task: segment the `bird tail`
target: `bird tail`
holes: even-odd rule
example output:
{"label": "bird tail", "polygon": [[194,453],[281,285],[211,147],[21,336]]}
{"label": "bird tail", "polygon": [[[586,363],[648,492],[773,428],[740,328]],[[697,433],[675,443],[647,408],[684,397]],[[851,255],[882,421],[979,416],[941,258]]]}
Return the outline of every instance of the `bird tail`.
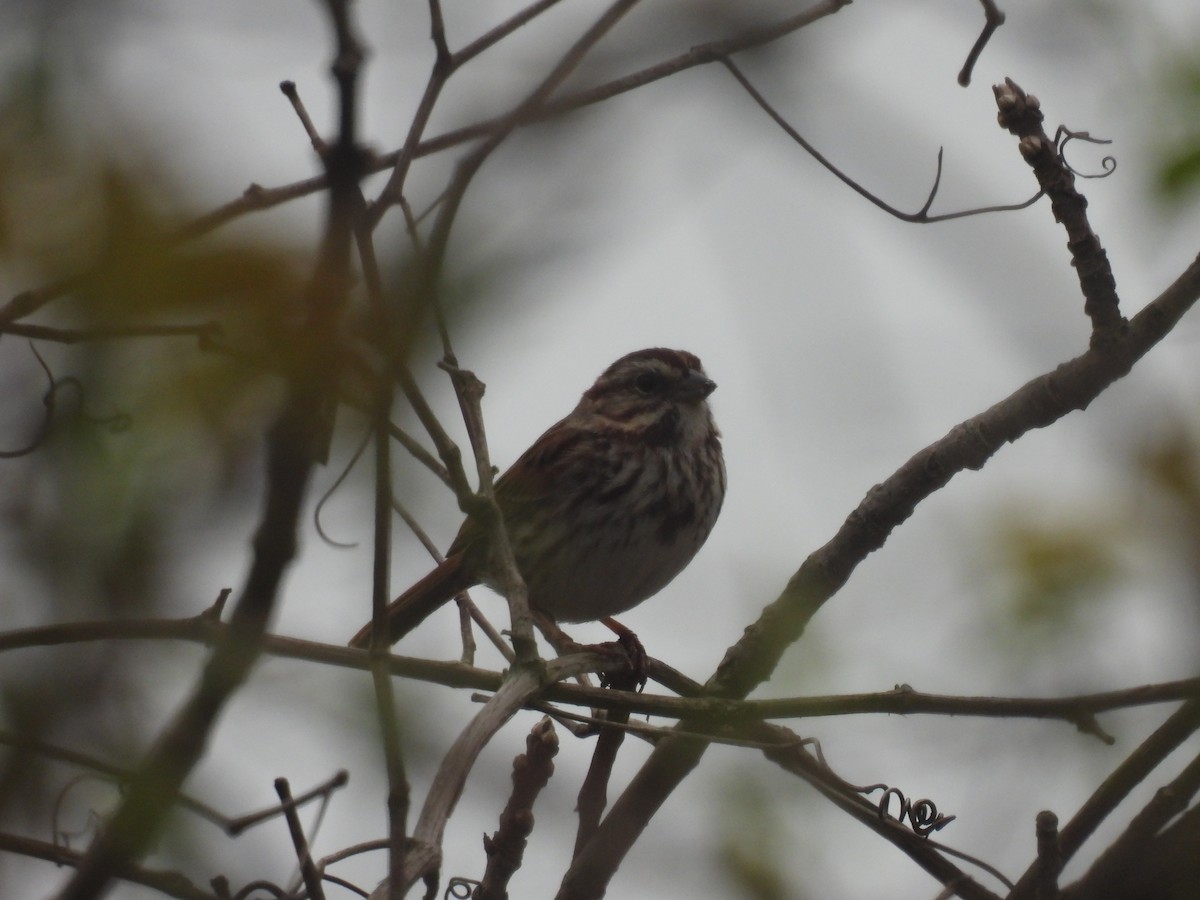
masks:
{"label": "bird tail", "polygon": [[[387,635],[387,644],[391,646],[416,627],[437,609],[458,594],[479,582],[471,576],[464,562],[464,553],[458,553],[449,557],[436,568],[389,604],[384,612],[384,625]],[[349,643],[352,648],[366,649],[372,644],[374,632],[374,622],[369,622],[359,630]]]}

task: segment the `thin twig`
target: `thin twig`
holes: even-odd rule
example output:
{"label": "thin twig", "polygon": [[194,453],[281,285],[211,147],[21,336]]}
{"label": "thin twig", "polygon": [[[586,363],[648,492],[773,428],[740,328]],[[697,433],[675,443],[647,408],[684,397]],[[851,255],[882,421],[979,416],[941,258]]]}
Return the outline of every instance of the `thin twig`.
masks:
{"label": "thin twig", "polygon": [[1005,14],[998,8],[993,0],[979,0],[985,12],[985,22],[982,30],[971,49],[958,76],[958,83],[965,88],[970,83],[974,68],[982,52],[994,33],[1005,21]]}
{"label": "thin twig", "polygon": [[[489,157],[517,127],[536,114],[597,43],[637,4],[638,0],[615,0],[570,47],[535,88],[505,118],[505,122],[495,130],[473,151],[460,161],[431,230],[421,272],[423,296],[435,297],[453,225],[465,194],[474,177]],[[447,360],[455,385],[474,452],[479,483],[477,495],[467,498],[460,494],[460,504],[466,499],[473,504],[467,511],[478,519],[488,537],[500,586],[510,608],[512,642],[518,661],[529,662],[537,659],[538,654],[526,587],[509,545],[502,516],[495,502],[492,483],[493,475],[479,403],[479,381]]]}
{"label": "thin twig", "polygon": [[[298,808],[316,799],[327,801],[333,792],[348,784],[349,776],[347,770],[340,770],[325,782],[292,799],[292,804]],[[253,826],[277,817],[283,812],[283,806],[273,806],[229,820],[226,826],[226,832],[232,836],[236,836]]]}
{"label": "thin twig", "polygon": [[[390,364],[377,381],[373,420],[375,454],[373,551],[372,560],[372,619],[375,624],[371,653],[373,658],[372,675],[388,780],[389,874],[393,884],[398,884],[402,874],[408,843],[408,820],[410,791],[400,738],[400,726],[386,660],[388,653],[387,630],[384,624],[391,593],[390,581],[392,534],[393,485],[391,459],[390,416],[394,398],[394,379]],[[371,232],[363,219],[356,229],[356,240],[375,327],[380,335],[388,336],[394,332],[393,312],[385,296]]]}
{"label": "thin twig", "polygon": [[[510,663],[513,658],[512,649],[493,626],[488,622],[471,598],[468,592],[464,591],[454,598],[460,612],[460,627],[463,650],[460,660],[467,665],[473,665],[476,647],[471,626],[472,621],[480,624],[490,641],[496,646]],[[444,561],[444,557],[411,513],[393,495],[392,502],[393,508],[422,544],[434,560],[439,564]]]}
{"label": "thin twig", "polygon": [[[559,117],[565,114],[609,99],[695,67],[721,61],[736,53],[771,43],[839,11],[850,4],[851,0],[824,0],[799,13],[764,26],[757,26],[733,36],[697,45],[685,52],[637,71],[579,91],[551,99],[518,123],[519,127]],[[422,142],[415,150],[415,155],[420,157],[468,142],[488,137],[510,125],[509,116],[499,116],[444,133]]]}
{"label": "thin twig", "polygon": [[931,216],[929,212],[941,183],[943,150],[939,148],[934,179],[929,193],[922,207],[915,213],[905,212],[889,204],[868,190],[838,168],[805,138],[770,104],[729,57],[721,61],[752,99],[798,144],[823,167],[858,194],[880,209],[902,221],[913,223],[928,224],[987,214],[1025,209],[1032,205],[1044,195],[1044,191],[1039,191],[1026,200],[1016,203],[979,207]]}
{"label": "thin twig", "polygon": [[297,857],[301,876],[310,900],[326,900],[319,874],[313,862],[308,843],[298,816],[296,804],[291,797],[290,787],[286,778],[276,778],[274,785],[281,802],[285,818]]}
{"label": "thin twig", "polygon": [[491,29],[472,42],[453,54],[453,67],[457,69],[481,53],[498,43],[512,33],[557,4],[561,0],[537,0],[527,7]]}
{"label": "thin twig", "polygon": [[293,81],[285,80],[279,86],[281,91],[290,102],[305,131],[316,154],[322,158],[329,152],[329,148],[312,121]]}
{"label": "thin twig", "polygon": [[211,321],[194,324],[164,325],[128,325],[74,329],[15,322],[3,327],[1,333],[37,340],[42,340],[66,344],[73,344],[147,337],[194,337],[204,341],[211,340],[223,333],[220,323]]}
{"label": "thin twig", "polygon": [[[123,867],[116,875],[120,880],[142,885],[166,896],[186,900],[221,900],[217,895],[199,888],[184,875],[175,871],[152,869],[130,864]],[[0,851],[17,854],[33,859],[40,859],[62,866],[78,867],[84,860],[83,853],[33,838],[0,832]]]}

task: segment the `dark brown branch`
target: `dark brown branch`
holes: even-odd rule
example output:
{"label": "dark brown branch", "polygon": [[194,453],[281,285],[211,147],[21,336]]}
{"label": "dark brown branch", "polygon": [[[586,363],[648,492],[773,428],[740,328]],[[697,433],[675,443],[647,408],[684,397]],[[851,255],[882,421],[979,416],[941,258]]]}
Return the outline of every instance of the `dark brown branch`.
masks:
{"label": "dark brown branch", "polygon": [[1043,191],[1038,192],[1028,199],[1017,203],[979,207],[931,216],[929,211],[936,197],[941,181],[943,157],[943,151],[939,148],[934,179],[926,201],[916,213],[907,213],[889,204],[868,190],[838,168],[805,138],[774,108],[730,59],[724,57],[721,61],[743,88],[763,111],[815,160],[829,172],[873,205],[902,221],[921,224],[927,224],[992,213],[1021,210],[1029,207],[1044,195]]}
{"label": "dark brown branch", "polygon": [[[1163,759],[1200,728],[1200,700],[1190,700],[1183,705],[1110,774],[1060,832],[1058,844],[1060,865],[1065,865],[1119,803],[1159,765]],[[1034,897],[1039,881],[1047,877],[1042,871],[1039,859],[1023,874],[1009,900]]]}
{"label": "dark brown branch", "polygon": [[553,760],[559,750],[559,742],[550,719],[543,718],[526,738],[526,752],[514,758],[512,777],[513,790],[500,816],[498,830],[483,839],[487,860],[485,873],[471,900],[507,900],[507,886],[512,876],[521,866],[528,837],[534,827],[533,804],[555,771]]}
{"label": "dark brown branch", "polygon": [[274,786],[280,799],[284,816],[298,861],[301,877],[308,893],[309,900],[325,900],[323,888],[320,877],[311,855],[310,848],[297,812],[296,804],[292,798],[288,781],[283,777],[275,779]]}
{"label": "dark brown branch", "polygon": [[1092,230],[1086,214],[1087,200],[1075,187],[1073,172],[1060,155],[1058,144],[1046,134],[1042,124],[1044,118],[1037,98],[1027,94],[1010,78],[1004,84],[994,86],[1000,125],[1019,138],[1019,150],[1032,169],[1043,192],[1049,197],[1055,220],[1064,226],[1068,237],[1067,244],[1085,301],[1084,309],[1093,324],[1092,341],[1094,345],[1118,340],[1127,323],[1120,311],[1115,281],[1106,253],[1098,237]]}
{"label": "dark brown branch", "polygon": [[1005,14],[998,8],[993,0],[979,0],[985,12],[985,22],[981,32],[968,54],[967,58],[958,76],[958,83],[965,88],[970,83],[974,68],[982,52],[994,33],[1005,21]]}
{"label": "dark brown branch", "polygon": [[[298,808],[316,799],[326,801],[333,792],[345,786],[350,778],[345,770],[339,770],[334,776],[290,801],[293,806]],[[273,806],[229,820],[226,826],[227,833],[231,836],[237,836],[249,828],[279,816],[284,812],[283,806]]]}
{"label": "dark brown branch", "polygon": [[599,825],[608,801],[608,788],[618,752],[624,740],[626,732],[621,726],[628,723],[629,713],[621,711],[611,711],[609,717],[612,721],[603,724],[595,744],[587,773],[580,787],[576,807],[578,818],[577,835],[573,855],[578,854],[594,834]]}
{"label": "dark brown branch", "polygon": [[[1194,758],[1172,782],[1157,790],[1153,798],[1131,821],[1125,830],[1100,856],[1082,879],[1071,887],[1071,896],[1104,896],[1108,889],[1123,882],[1139,880],[1131,877],[1131,873],[1143,868],[1153,846],[1167,822],[1184,812],[1200,787],[1200,758]],[[1158,896],[1144,893],[1141,896]]]}
{"label": "dark brown branch", "polygon": [[1035,900],[1054,900],[1058,895],[1058,875],[1062,868],[1061,849],[1059,842],[1058,818],[1052,811],[1046,810],[1039,813],[1036,820],[1036,834],[1038,869],[1038,877],[1035,889]]}
{"label": "dark brown branch", "polygon": [[[431,30],[437,51],[434,64],[421,99],[412,120],[403,146],[390,160],[392,171],[386,184],[377,199],[369,205],[364,221],[364,228],[368,231],[374,231],[385,212],[392,205],[401,203],[404,199],[404,187],[411,164],[417,155],[417,149],[442,90],[455,68],[445,44],[440,8],[436,0],[431,0]],[[411,232],[415,240],[416,233],[414,228]]]}
{"label": "dark brown branch", "polygon": [[461,451],[443,427],[412,376],[407,367],[397,364],[396,378],[399,386],[422,425],[431,438],[461,507],[464,503],[468,503],[473,491],[462,462]]}
{"label": "dark brown branch", "polygon": [[[770,24],[752,28],[731,37],[694,46],[684,53],[619,78],[547,101],[543,106],[518,124],[522,126],[551,119],[636,89],[695,67],[721,61],[736,53],[771,43],[838,11],[850,4],[851,0],[823,0],[800,13]],[[509,118],[503,116],[482,121],[423,141],[416,150],[416,156],[423,156],[474,140],[488,137],[509,124]]]}

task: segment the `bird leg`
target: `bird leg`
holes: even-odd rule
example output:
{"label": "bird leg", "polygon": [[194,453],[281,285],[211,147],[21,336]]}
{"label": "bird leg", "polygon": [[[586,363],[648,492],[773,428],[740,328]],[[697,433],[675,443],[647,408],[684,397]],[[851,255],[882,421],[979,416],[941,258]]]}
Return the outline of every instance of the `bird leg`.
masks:
{"label": "bird leg", "polygon": [[[628,659],[632,680],[632,686],[627,688],[623,685],[615,683],[611,677],[607,682],[602,678],[602,685],[634,690],[640,693],[648,679],[648,657],[643,644],[635,632],[611,617],[604,617],[600,621],[616,634],[618,644]],[[619,681],[625,680],[618,676]]]}
{"label": "bird leg", "polygon": [[647,681],[647,655],[641,641],[634,632],[611,617],[599,620],[617,635],[617,641],[590,645],[581,644],[565,633],[549,615],[535,609],[532,613],[535,623],[559,656],[586,650],[610,653],[616,650],[623,655],[629,666],[629,673],[600,674],[601,687],[612,687],[618,689],[640,691]]}

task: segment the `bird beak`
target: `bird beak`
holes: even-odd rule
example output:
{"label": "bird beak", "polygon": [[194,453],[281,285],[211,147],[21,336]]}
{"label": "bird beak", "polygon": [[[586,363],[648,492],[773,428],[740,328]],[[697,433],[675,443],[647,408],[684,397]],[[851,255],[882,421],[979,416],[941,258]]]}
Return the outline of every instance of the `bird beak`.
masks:
{"label": "bird beak", "polygon": [[677,387],[682,399],[697,401],[707,398],[715,390],[717,385],[702,372],[692,369],[684,377]]}

